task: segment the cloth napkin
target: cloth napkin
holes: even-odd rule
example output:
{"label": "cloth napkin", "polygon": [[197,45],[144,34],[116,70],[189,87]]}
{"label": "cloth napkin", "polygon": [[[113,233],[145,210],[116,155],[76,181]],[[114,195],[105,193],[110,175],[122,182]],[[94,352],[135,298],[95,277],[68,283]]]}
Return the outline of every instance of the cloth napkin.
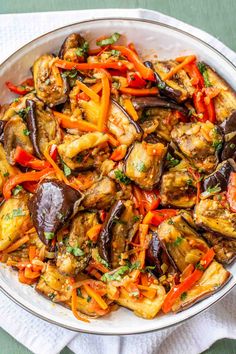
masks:
{"label": "cloth napkin", "polygon": [[[0,292],[0,326],[17,340],[33,352],[37,354],[55,354],[60,352],[66,345],[77,354],[164,354],[197,354],[208,348],[217,340],[223,338],[229,338],[236,339],[236,287],[225,298],[204,312],[182,324],[155,333],[131,336],[102,336],[76,333],[48,323],[32,315],[7,298],[4,294]],[[215,38],[203,31],[157,12],[140,9],[129,10],[125,9],[118,9],[103,10],[73,11],[23,14],[0,15],[0,63],[4,60],[13,52],[34,38],[53,29],[82,20],[100,17],[132,17],[150,19],[170,24],[194,34],[217,49],[236,64],[236,54]]]}

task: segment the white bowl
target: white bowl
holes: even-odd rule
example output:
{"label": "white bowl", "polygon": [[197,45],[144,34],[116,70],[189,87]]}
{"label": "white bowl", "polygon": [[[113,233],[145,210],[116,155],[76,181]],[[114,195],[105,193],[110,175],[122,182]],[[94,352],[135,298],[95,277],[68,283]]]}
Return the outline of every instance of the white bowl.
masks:
{"label": "white bowl", "polygon": [[[65,37],[74,32],[80,32],[90,42],[103,35],[118,32],[126,36],[130,42],[134,43],[137,49],[147,57],[157,53],[159,58],[173,58],[177,56],[193,53],[216,69],[218,73],[224,77],[226,81],[236,89],[235,75],[236,69],[230,61],[210,46],[192,35],[161,23],[137,19],[97,19],[78,23],[53,31],[34,40],[20,49],[7,59],[0,67],[0,81],[1,103],[8,102],[13,97],[6,88],[4,83],[8,81],[19,82],[29,75],[29,70],[34,60],[42,54],[49,52],[57,52]],[[50,322],[67,328],[76,331],[98,334],[104,334],[117,335],[141,333],[159,330],[179,323],[203,311],[220,299],[231,290],[236,283],[236,263],[227,268],[233,275],[227,284],[215,294],[184,311],[176,314],[161,315],[152,320],[146,320],[135,316],[131,311],[121,308],[105,317],[94,320],[89,324],[76,320],[71,311],[59,305],[54,304],[40,295],[31,287],[19,283],[15,272],[1,263],[0,268],[0,287],[11,299],[24,308],[35,315]]]}

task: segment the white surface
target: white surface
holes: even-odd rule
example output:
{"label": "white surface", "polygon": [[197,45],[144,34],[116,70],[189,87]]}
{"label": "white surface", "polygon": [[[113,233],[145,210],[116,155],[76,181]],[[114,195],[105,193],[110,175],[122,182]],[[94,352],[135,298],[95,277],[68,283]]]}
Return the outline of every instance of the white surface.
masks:
{"label": "white surface", "polygon": [[[71,349],[81,354],[104,353],[109,353],[111,347],[113,352],[132,353],[134,343],[136,353],[156,353],[160,344],[164,353],[178,353],[180,349],[182,353],[196,353],[203,350],[218,338],[227,337],[236,337],[234,320],[236,316],[232,293],[222,301],[222,302],[178,328],[173,338],[162,342],[175,328],[168,329],[157,333],[125,338],[84,335],[77,335],[69,345]],[[21,302],[29,305],[34,312],[39,309],[43,316],[62,321],[65,325],[76,326],[84,330],[100,331],[114,333],[150,330],[163,327],[171,322],[179,321],[203,309],[219,297],[220,293],[216,294],[188,310],[177,315],[166,316],[152,321],[147,321],[137,318],[129,312],[122,309],[105,319],[95,321],[89,325],[76,322],[69,311],[59,306],[52,306],[47,300],[35,295],[33,289],[20,285],[15,279],[14,275],[9,276],[10,271],[1,268],[1,282],[11,295],[16,293]],[[189,42],[189,38],[161,27],[147,24],[139,24],[132,22],[127,28],[125,22],[119,21],[115,23],[86,24],[77,27],[85,32],[92,31],[95,38],[101,34],[117,31],[128,33],[128,38],[138,44],[143,43],[142,34],[145,38],[145,47],[151,51],[155,46],[160,56],[168,56],[170,49],[172,57],[180,53],[184,50],[197,53],[221,72],[224,67],[224,77],[233,85],[232,81],[235,71],[231,66],[226,64],[224,60],[199,42]],[[0,305],[1,313],[0,322],[1,326],[36,353],[56,353],[76,335],[72,332],[50,325],[32,316],[9,301],[4,295],[0,295],[1,300]],[[1,15],[0,28],[1,59],[6,57],[11,52],[38,35],[57,27],[91,17],[92,11],[73,12],[54,14],[50,13],[15,15]],[[21,71],[26,77],[26,71],[34,57],[46,50],[56,48],[67,31],[66,29],[63,34],[60,30],[51,40],[49,35],[48,40],[42,39],[37,42],[36,52],[26,48],[8,61],[7,65],[1,73],[2,80],[0,86],[2,102],[8,98],[4,85],[3,74],[9,79],[15,80],[18,64],[14,64],[18,56],[24,58],[21,62]],[[142,17],[145,13],[145,18],[155,17],[157,19],[168,23],[169,19],[165,16],[153,12],[138,10],[112,10],[112,12],[104,10],[97,10],[92,15],[92,17],[111,16]],[[234,61],[236,55],[210,36],[206,34],[206,40],[210,41]],[[233,283],[233,278],[221,292],[227,291]],[[196,29],[193,34],[203,36],[204,32]],[[183,30],[185,25],[177,22],[176,22]],[[211,332],[206,332],[206,328],[214,328]],[[138,27],[140,34],[136,42]],[[219,323],[219,319],[223,322],[223,326]],[[236,273],[235,266],[233,272]]]}

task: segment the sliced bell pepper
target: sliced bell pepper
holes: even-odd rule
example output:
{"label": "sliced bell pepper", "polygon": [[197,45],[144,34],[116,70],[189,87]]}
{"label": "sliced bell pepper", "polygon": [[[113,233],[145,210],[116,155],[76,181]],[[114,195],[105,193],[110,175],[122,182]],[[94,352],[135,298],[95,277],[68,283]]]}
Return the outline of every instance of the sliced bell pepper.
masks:
{"label": "sliced bell pepper", "polygon": [[107,62],[88,63],[84,63],[70,62],[65,60],[59,59],[57,59],[55,63],[56,66],[62,68],[62,69],[71,70],[75,69],[78,70],[85,70],[100,69],[104,68],[122,70],[120,69],[125,69],[125,66],[119,61],[113,62],[115,61],[105,63]]}
{"label": "sliced bell pepper", "polygon": [[177,210],[173,209],[163,209],[161,210],[149,211],[144,218],[143,221],[144,224],[150,224],[155,226],[159,226],[163,221],[172,217],[176,215],[177,214]]}
{"label": "sliced bell pepper", "polygon": [[134,88],[142,88],[146,86],[146,81],[143,79],[139,73],[140,72],[128,72],[127,75],[128,86]]}
{"label": "sliced bell pepper", "polygon": [[31,168],[37,170],[42,170],[46,168],[50,167],[50,164],[46,161],[38,159],[34,156],[23,149],[19,146],[17,146],[17,147],[14,154],[14,161],[22,166]]}
{"label": "sliced bell pepper", "polygon": [[236,172],[231,172],[227,189],[227,200],[230,206],[230,209],[234,212],[236,212]]}
{"label": "sliced bell pepper", "polygon": [[117,147],[113,152],[110,157],[110,159],[114,161],[118,161],[122,160],[125,156],[127,151],[127,146],[125,145],[121,145]]}
{"label": "sliced bell pepper", "polygon": [[198,91],[193,94],[193,100],[195,109],[197,113],[197,114],[201,114],[202,118],[199,119],[200,121],[205,122],[209,119],[208,114],[204,100],[204,96],[202,92],[200,91]]}
{"label": "sliced bell pepper", "polygon": [[159,191],[155,190],[151,191],[142,191],[142,192],[144,199],[144,207],[147,212],[150,211],[157,209],[158,205],[159,206],[161,199],[160,201]]}
{"label": "sliced bell pepper", "polygon": [[122,87],[123,88],[119,88],[119,91],[125,94],[126,94],[134,96],[142,96],[157,95],[158,91],[158,88],[156,87],[148,88],[144,88],[140,89],[136,88]]}
{"label": "sliced bell pepper", "polygon": [[204,272],[204,271],[210,264],[214,258],[215,254],[213,248],[212,248],[207,251],[207,252],[201,259],[199,264],[201,265],[202,269],[195,269],[192,274],[185,278],[182,283],[179,284],[171,288],[171,289],[167,295],[162,306],[162,310],[164,313],[168,313],[171,309],[177,299],[185,292],[191,289],[195,284],[202,276]]}
{"label": "sliced bell pepper", "polygon": [[28,78],[30,79],[27,79],[19,85],[14,85],[14,84],[10,82],[6,82],[6,85],[11,92],[21,95],[24,95],[33,90],[34,84],[34,82],[32,78]]}

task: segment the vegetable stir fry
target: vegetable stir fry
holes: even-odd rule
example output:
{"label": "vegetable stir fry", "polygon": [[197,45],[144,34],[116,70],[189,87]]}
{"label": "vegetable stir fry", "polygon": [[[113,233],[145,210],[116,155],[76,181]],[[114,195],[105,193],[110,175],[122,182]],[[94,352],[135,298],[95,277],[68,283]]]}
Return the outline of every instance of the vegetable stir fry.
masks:
{"label": "vegetable stir fry", "polygon": [[159,60],[143,62],[133,43],[123,45],[126,39],[117,33],[97,39],[95,50],[78,32],[66,38],[58,54],[44,54],[32,64],[33,77],[27,79],[19,85],[7,81],[7,88],[17,96],[12,102],[1,106],[0,129],[0,189],[1,195],[0,218],[0,261],[17,270],[20,283],[34,286],[35,290],[53,302],[69,307],[78,320],[89,322],[89,319],[106,315],[120,305],[133,311],[136,315],[149,319],[154,318],[157,314],[180,311],[219,290],[231,276],[224,266],[232,262],[236,254],[236,93],[207,63],[199,62],[195,54],[163,61]]}

